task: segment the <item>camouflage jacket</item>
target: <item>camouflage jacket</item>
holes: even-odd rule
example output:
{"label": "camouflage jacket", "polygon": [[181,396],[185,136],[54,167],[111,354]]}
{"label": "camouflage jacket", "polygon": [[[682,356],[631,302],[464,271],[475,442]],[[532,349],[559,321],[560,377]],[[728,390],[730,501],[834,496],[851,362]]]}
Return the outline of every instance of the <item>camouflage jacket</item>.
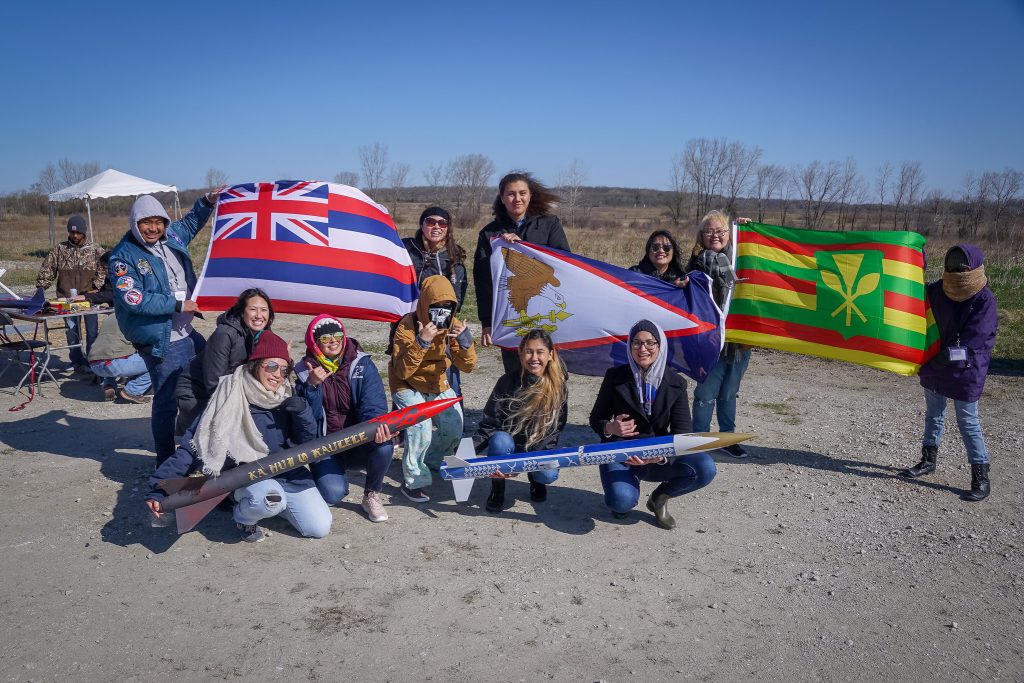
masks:
{"label": "camouflage jacket", "polygon": [[37,278],[37,287],[46,289],[56,280],[56,292],[59,297],[69,296],[70,290],[75,289],[80,293],[102,289],[106,278],[106,268],[99,268],[98,261],[104,250],[100,245],[86,241],[80,246],[75,246],[66,240],[52,248],[42,263]]}

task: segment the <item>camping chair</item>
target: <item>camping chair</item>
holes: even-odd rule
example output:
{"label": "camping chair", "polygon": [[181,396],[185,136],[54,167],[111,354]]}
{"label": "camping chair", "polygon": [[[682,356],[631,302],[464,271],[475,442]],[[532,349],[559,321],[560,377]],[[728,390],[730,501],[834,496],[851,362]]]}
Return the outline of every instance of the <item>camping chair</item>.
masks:
{"label": "camping chair", "polygon": [[42,395],[40,383],[48,376],[56,385],[57,381],[49,369],[50,349],[47,340],[27,339],[8,313],[0,310],[0,350],[6,358],[0,370],[0,379],[12,368],[23,368],[24,372],[11,395],[17,395],[30,377]]}

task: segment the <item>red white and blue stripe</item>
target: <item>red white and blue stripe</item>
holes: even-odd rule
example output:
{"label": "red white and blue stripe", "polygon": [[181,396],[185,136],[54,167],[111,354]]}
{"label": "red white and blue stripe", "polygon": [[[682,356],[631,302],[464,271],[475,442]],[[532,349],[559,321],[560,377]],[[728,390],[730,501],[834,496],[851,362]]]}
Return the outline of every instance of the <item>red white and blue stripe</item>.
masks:
{"label": "red white and blue stripe", "polygon": [[[521,314],[513,309],[508,294],[508,281],[515,276],[508,270],[502,255],[502,247],[520,252],[553,268],[559,286],[547,288],[530,302],[528,315],[541,315],[538,324],[528,323],[522,327],[557,326],[551,335],[568,370],[577,374],[601,376],[610,366],[628,363],[627,339],[629,330],[638,320],[647,319],[658,323],[667,334],[669,366],[701,382],[717,361],[723,344],[722,312],[712,299],[708,277],[700,272],[690,273],[690,285],[681,288],[646,275],[579,255],[525,242],[509,243],[498,237],[492,240],[491,271],[495,289],[492,336],[496,345],[506,349],[517,349],[520,337],[515,334],[517,326],[507,326],[506,321],[521,319]],[[568,316],[558,321],[558,313]],[[554,319],[545,315],[555,313]]]}
{"label": "red white and blue stripe", "polygon": [[312,315],[326,313],[347,318],[392,321],[413,310],[418,293],[414,268],[387,210],[356,188],[324,182],[298,181],[278,181],[235,185],[220,194],[208,256],[196,289],[196,301],[203,310],[226,310],[243,290],[254,286],[264,290],[272,299],[276,312]]}

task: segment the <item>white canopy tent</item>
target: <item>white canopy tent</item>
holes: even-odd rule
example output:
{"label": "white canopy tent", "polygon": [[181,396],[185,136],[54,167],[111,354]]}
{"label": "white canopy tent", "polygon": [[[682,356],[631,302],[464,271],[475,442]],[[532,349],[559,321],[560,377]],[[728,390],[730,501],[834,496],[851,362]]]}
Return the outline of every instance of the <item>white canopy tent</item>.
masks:
{"label": "white canopy tent", "polygon": [[176,186],[162,184],[134,176],[112,169],[108,169],[100,173],[49,195],[49,226],[51,247],[56,243],[53,202],[69,201],[75,199],[84,199],[86,204],[89,232],[89,239],[93,241],[90,200],[118,196],[134,196],[159,192],[173,192],[176,217],[180,218],[180,206]]}

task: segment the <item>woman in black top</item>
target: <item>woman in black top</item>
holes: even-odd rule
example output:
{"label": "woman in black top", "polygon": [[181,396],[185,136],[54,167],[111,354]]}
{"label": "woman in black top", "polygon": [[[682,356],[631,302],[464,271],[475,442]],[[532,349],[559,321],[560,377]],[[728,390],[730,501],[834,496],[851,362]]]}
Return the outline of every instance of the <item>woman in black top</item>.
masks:
{"label": "woman in black top", "polygon": [[682,262],[679,248],[677,242],[667,230],[657,230],[650,235],[647,241],[644,255],[638,264],[629,269],[634,272],[639,272],[679,286],[684,286],[688,281]]}
{"label": "woman in black top", "polygon": [[[527,172],[512,172],[503,177],[499,184],[499,192],[492,206],[495,219],[480,231],[474,258],[473,270],[479,316],[483,327],[481,342],[483,346],[490,346],[492,342],[493,283],[491,277],[490,259],[492,252],[490,241],[492,237],[501,236],[511,242],[523,241],[571,252],[563,227],[558,217],[550,214],[551,208],[559,201],[559,197]],[[505,372],[519,370],[519,354],[514,351],[501,350]]]}
{"label": "woman in black top", "polygon": [[[612,367],[606,373],[590,416],[590,424],[603,442],[687,433],[691,431],[691,420],[685,381],[678,373],[667,369],[666,337],[659,325],[642,319],[631,328],[629,336],[629,364]],[[662,482],[648,497],[647,506],[663,528],[672,529],[676,523],[666,508],[669,499],[692,492],[709,484],[716,475],[715,463],[707,453],[701,452],[650,462],[634,456],[624,462],[600,465],[600,473],[606,504],[618,519],[626,517],[639,501],[640,481]]]}

